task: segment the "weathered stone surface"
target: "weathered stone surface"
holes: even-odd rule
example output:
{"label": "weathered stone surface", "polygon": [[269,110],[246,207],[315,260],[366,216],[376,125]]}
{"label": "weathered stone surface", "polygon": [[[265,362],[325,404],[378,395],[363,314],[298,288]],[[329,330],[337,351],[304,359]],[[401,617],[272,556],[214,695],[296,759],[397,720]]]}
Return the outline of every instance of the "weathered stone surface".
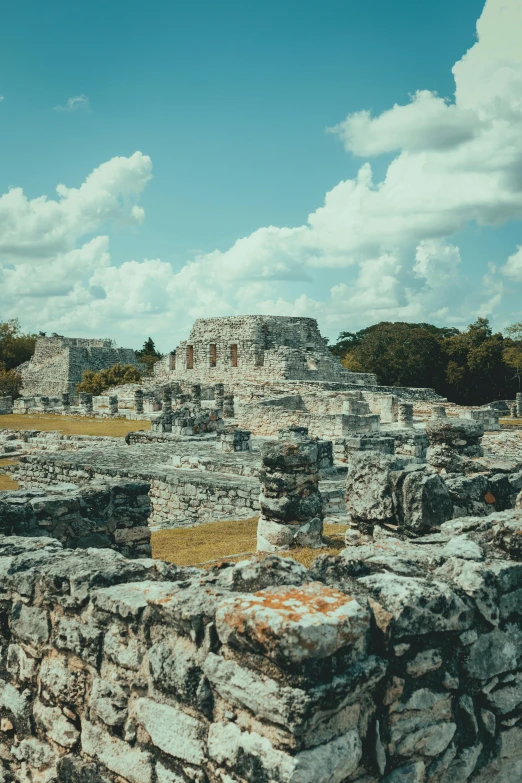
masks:
{"label": "weathered stone surface", "polygon": [[173,707],[163,704],[159,704],[149,699],[139,699],[135,705],[136,716],[138,723],[149,735],[153,744],[161,750],[169,755],[197,765],[203,762],[205,755],[205,747],[206,727],[202,722]]}
{"label": "weathered stone surface", "polygon": [[355,599],[314,582],[299,588],[268,588],[250,596],[239,596],[227,599],[218,607],[216,618],[217,628],[221,641],[226,644],[262,650],[264,654],[279,662],[299,663],[310,658],[323,658],[348,645],[359,645],[369,631],[369,615]]}
{"label": "weathered stone surface", "polygon": [[150,754],[139,748],[131,748],[129,744],[118,738],[108,734],[100,727],[86,720],[82,721],[82,731],[81,735],[83,752],[102,763],[109,770],[115,773],[131,783],[152,783],[153,778],[152,761]]}
{"label": "weathered stone surface", "polygon": [[268,740],[255,733],[243,732],[232,723],[224,724],[212,724],[209,734],[209,754],[219,763],[235,771],[250,783],[265,779],[281,783],[339,783],[356,770],[362,755],[361,741],[356,731],[349,731],[344,736],[313,749],[290,756],[275,749]]}
{"label": "weathered stone surface", "polygon": [[383,632],[398,637],[410,635],[446,631],[455,631],[469,628],[473,620],[472,613],[466,604],[445,583],[420,579],[416,579],[389,574],[361,577],[358,582],[375,598],[371,605],[378,625]]}

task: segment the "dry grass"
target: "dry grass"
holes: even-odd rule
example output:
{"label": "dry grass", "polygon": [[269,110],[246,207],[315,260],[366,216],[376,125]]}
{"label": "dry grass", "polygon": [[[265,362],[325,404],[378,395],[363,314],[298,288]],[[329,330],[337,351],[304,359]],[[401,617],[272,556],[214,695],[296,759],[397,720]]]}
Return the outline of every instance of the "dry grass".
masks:
{"label": "dry grass", "polygon": [[0,460],[0,491],[11,490],[15,490],[19,488],[18,483],[12,479],[8,473],[1,472],[5,467],[9,467],[18,464],[18,460],[13,458],[5,458]]}
{"label": "dry grass", "polygon": [[[221,560],[236,560],[256,552],[256,539],[257,517],[248,519],[235,521],[221,521],[185,528],[152,532],[153,557],[182,566],[205,564],[208,568]],[[291,557],[309,567],[319,554],[335,554],[344,547],[344,534],[347,526],[341,525],[326,524],[324,528],[324,542],[327,546],[321,550],[314,549],[296,548],[280,554],[284,556]]]}
{"label": "dry grass", "polygon": [[150,430],[151,422],[146,420],[110,419],[100,419],[85,417],[67,417],[55,415],[35,414],[11,414],[0,417],[0,429],[55,431],[68,435],[92,435],[118,437],[124,437],[128,432],[140,430]]}
{"label": "dry grass", "polygon": [[20,487],[16,481],[12,480],[9,474],[0,474],[0,491],[12,490],[16,490]]}

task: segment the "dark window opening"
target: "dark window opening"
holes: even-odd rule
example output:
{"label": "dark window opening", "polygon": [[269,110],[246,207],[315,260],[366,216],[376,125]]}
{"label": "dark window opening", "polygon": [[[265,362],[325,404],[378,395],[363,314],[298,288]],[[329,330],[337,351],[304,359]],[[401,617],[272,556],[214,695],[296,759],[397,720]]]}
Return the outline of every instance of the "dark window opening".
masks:
{"label": "dark window opening", "polygon": [[186,354],[186,365],[187,369],[193,369],[194,363],[194,349],[192,345],[188,345],[187,347]]}
{"label": "dark window opening", "polygon": [[211,368],[215,368],[217,363],[217,345],[215,344],[210,344],[209,349],[209,363]]}
{"label": "dark window opening", "polygon": [[238,365],[238,348],[237,344],[233,344],[230,346],[230,350],[231,366],[233,367],[237,367]]}

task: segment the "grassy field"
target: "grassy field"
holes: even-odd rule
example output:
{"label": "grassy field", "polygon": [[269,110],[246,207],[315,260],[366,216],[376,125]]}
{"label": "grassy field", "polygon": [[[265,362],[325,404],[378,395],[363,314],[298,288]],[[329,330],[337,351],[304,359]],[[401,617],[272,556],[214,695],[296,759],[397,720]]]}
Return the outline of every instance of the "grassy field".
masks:
{"label": "grassy field", "polygon": [[[206,564],[210,567],[220,560],[237,560],[256,553],[256,538],[257,518],[235,521],[221,521],[185,528],[152,532],[153,557],[181,566]],[[293,549],[281,554],[295,559],[309,567],[319,554],[337,554],[344,546],[344,536],[347,526],[341,525],[325,524],[323,540],[326,545],[323,549]]]}
{"label": "grassy field", "polygon": [[128,432],[142,430],[150,430],[150,421],[145,420],[109,419],[100,419],[85,417],[67,417],[54,415],[36,414],[11,414],[0,416],[0,429],[57,431],[63,434],[90,435],[124,437]]}

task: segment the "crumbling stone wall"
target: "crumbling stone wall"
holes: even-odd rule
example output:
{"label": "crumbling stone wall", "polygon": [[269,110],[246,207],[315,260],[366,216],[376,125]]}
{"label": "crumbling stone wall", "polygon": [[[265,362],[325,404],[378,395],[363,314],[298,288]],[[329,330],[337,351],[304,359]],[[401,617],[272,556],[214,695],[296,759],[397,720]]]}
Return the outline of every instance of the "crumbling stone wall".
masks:
{"label": "crumbling stone wall", "polygon": [[151,555],[150,534],[148,519],[150,514],[149,483],[134,481],[107,481],[103,483],[94,482],[82,487],[54,484],[45,490],[33,488],[16,491],[0,492],[0,534],[19,536],[46,536],[56,539],[68,548],[107,547],[117,550],[127,557],[142,557]]}
{"label": "crumbling stone wall", "polygon": [[311,570],[276,556],[219,567],[207,573],[145,559],[130,561],[109,550],[66,551],[52,539],[0,538],[1,605],[0,712],[0,776],[15,783],[241,783],[466,783],[513,783],[522,776],[522,736],[521,513],[512,511],[486,518],[450,520],[436,536],[401,541],[378,527],[370,539],[352,531],[347,548],[338,556],[319,556]]}
{"label": "crumbling stone wall", "polygon": [[36,340],[35,353],[29,362],[22,370],[23,387],[22,394],[27,396],[34,395],[58,396],[65,392],[75,393],[77,384],[81,382],[83,371],[88,370],[99,371],[110,367],[117,363],[140,366],[133,349],[116,348],[111,340],[56,337],[41,337]]}

